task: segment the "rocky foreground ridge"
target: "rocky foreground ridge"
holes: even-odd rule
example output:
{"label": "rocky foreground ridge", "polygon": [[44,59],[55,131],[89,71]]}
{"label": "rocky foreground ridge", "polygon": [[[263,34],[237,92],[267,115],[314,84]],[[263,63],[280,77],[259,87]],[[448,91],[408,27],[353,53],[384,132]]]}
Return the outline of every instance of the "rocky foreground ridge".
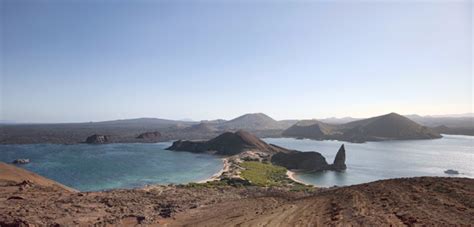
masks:
{"label": "rocky foreground ridge", "polygon": [[152,186],[140,189],[126,190],[114,190],[99,192],[79,192],[65,188],[54,182],[11,165],[0,163],[0,226],[134,226],[138,225],[153,226],[329,226],[470,226],[474,221],[474,179],[460,178],[424,177],[386,180],[353,186],[305,191],[291,191],[285,188],[244,186],[196,184],[169,186]]}

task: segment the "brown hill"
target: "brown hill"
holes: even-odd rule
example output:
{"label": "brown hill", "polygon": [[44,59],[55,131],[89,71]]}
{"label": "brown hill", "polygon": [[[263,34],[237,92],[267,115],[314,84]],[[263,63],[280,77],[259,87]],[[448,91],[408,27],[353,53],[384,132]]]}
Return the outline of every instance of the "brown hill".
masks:
{"label": "brown hill", "polygon": [[6,163],[0,162],[0,185],[4,186],[15,185],[22,185],[26,186],[29,184],[33,184],[42,186],[47,187],[52,187],[57,189],[72,192],[77,190],[73,189],[51,180],[21,168]]}
{"label": "brown hill", "polygon": [[422,139],[428,139],[441,138],[440,134],[429,128],[422,126],[411,120],[394,112],[389,114],[380,116],[351,122],[339,125],[333,125],[324,123],[317,121],[303,121],[296,124],[283,132],[282,135],[289,137],[298,137],[314,139],[334,139],[353,142],[378,141],[385,140],[399,140]]}
{"label": "brown hill", "polygon": [[451,128],[443,125],[441,126],[440,126],[433,128],[433,130],[439,133],[445,134],[458,135],[463,135],[474,136],[474,127],[467,127]]}
{"label": "brown hill", "polygon": [[249,131],[262,130],[283,129],[288,126],[288,121],[284,121],[280,122],[275,120],[267,115],[260,113],[255,113],[251,114],[246,114],[231,120],[222,123],[217,126],[223,130],[245,130]]}
{"label": "brown hill", "polygon": [[169,226],[312,226],[471,226],[474,220],[474,180],[465,178],[450,178],[422,177],[420,178],[393,179],[321,191],[311,196],[294,200],[283,197],[275,196],[263,198],[253,198],[225,201],[211,206],[199,208],[191,212],[178,213]]}
{"label": "brown hill", "polygon": [[215,126],[215,124],[206,122],[201,122],[201,123],[194,125],[191,126],[183,129],[183,131],[187,132],[200,133],[212,133],[217,131],[217,129]]}
{"label": "brown hill", "polygon": [[218,155],[234,155],[249,150],[255,150],[272,154],[279,152],[287,152],[287,150],[276,146],[270,145],[261,140],[255,136],[243,130],[240,130],[236,132],[226,132],[208,141],[184,141],[180,140],[173,143],[171,147],[167,148],[168,150],[181,151],[187,151],[200,153],[201,152],[211,152]]}
{"label": "brown hill", "polygon": [[389,114],[367,119],[351,122],[342,126],[346,129],[341,137],[357,141],[366,141],[389,140],[399,140],[422,139],[428,139],[441,138],[440,134],[426,127],[422,126],[411,120],[405,117],[395,113],[391,113]]}
{"label": "brown hill", "polygon": [[325,123],[315,120],[303,120],[298,122],[294,125],[284,131],[283,131],[282,135],[286,137],[291,137],[315,139],[328,139],[333,133],[338,126]]}

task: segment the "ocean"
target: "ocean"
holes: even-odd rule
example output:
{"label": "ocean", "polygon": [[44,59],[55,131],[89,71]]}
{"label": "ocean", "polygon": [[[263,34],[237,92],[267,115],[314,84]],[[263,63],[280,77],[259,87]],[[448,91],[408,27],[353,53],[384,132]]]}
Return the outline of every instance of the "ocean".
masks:
{"label": "ocean", "polygon": [[31,163],[19,166],[26,169],[81,191],[91,191],[121,188],[136,188],[151,184],[178,184],[198,181],[206,179],[221,170],[223,166],[222,161],[217,157],[206,154],[197,154],[186,152],[177,152],[165,150],[171,143],[133,143],[128,144],[115,144],[93,145],[83,144],[69,145],[47,144],[19,145],[0,145],[0,161],[11,163],[14,159],[25,158],[30,159]]}
{"label": "ocean", "polygon": [[[93,145],[83,144],[69,145],[47,144],[17,145],[0,145],[0,161],[9,163],[16,159],[23,158],[31,159],[31,163],[18,166],[82,191],[92,191],[122,188],[136,188],[152,184],[177,184],[194,182],[206,179],[221,170],[223,165],[219,157],[206,154],[198,154],[186,152],[179,152],[164,150],[172,143],[142,143]],[[468,136],[444,135],[442,139],[424,140],[370,142],[359,144],[338,141],[331,141],[301,140],[290,138],[265,138],[266,142],[292,149],[304,151],[317,151],[324,155],[328,163],[332,163],[337,151],[341,145],[345,143],[347,170],[342,172],[329,171],[313,173],[297,173],[296,178],[306,183],[325,187],[358,184],[384,179],[405,177],[424,176],[453,176],[443,173],[448,169],[458,170],[460,174],[454,176],[474,178],[474,137]]]}
{"label": "ocean", "polygon": [[358,144],[339,141],[319,141],[306,139],[302,140],[290,138],[271,138],[263,139],[267,142],[288,148],[304,151],[316,151],[325,156],[328,163],[332,163],[339,147],[345,143],[347,171],[342,172],[329,171],[313,173],[297,173],[294,177],[306,183],[324,187],[350,185],[370,182],[383,179],[422,176],[453,176],[445,174],[444,171],[448,169],[454,169],[461,173],[454,176],[474,178],[474,136],[443,135],[442,139],[425,140],[386,141],[380,142],[369,142]]}

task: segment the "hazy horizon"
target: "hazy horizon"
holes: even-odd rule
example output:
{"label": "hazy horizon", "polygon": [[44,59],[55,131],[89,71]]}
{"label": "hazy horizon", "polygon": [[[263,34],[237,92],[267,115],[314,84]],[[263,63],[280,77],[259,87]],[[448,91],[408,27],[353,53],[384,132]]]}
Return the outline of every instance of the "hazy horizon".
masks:
{"label": "hazy horizon", "polygon": [[428,115],[473,113],[472,74],[473,51],[472,38],[472,1],[419,1],[415,2],[385,1],[257,1],[218,1],[54,1],[5,0],[1,3],[1,35],[0,120],[16,122],[39,123],[84,122],[147,117],[202,120],[231,119],[246,113],[262,112],[277,120],[340,117],[364,118],[390,113]]}
{"label": "hazy horizon", "polygon": [[[85,123],[94,122],[111,121],[120,120],[143,119],[159,119],[179,121],[199,122],[201,121],[224,120],[231,120],[247,114],[261,114],[262,112],[256,113],[246,113],[229,118],[200,119],[182,118],[165,118],[158,116],[147,116],[126,118],[108,119],[93,121],[67,121],[59,122],[61,121],[39,122],[25,121],[21,122],[17,121],[4,120],[0,119],[0,124],[40,124],[69,123]],[[376,115],[357,117],[350,116],[336,117],[332,116],[326,117],[297,118],[276,119],[267,114],[263,113],[268,116],[275,120],[279,121],[286,120],[311,120],[315,119],[319,120],[330,119],[341,119],[346,118],[363,119],[388,114],[394,112],[389,112],[378,115]],[[414,113],[410,114],[400,114],[404,116],[417,115],[423,117],[474,117],[474,113],[445,114],[435,115],[421,115]]]}

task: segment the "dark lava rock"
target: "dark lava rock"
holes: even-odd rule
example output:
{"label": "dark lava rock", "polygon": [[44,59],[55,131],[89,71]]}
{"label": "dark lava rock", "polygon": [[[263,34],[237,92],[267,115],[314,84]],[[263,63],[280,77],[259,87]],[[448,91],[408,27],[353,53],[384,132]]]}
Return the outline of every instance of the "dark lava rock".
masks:
{"label": "dark lava rock", "polygon": [[91,136],[90,136],[86,139],[86,143],[91,144],[101,144],[109,142],[109,137],[104,135],[101,135],[95,134]]}
{"label": "dark lava rock", "polygon": [[30,160],[28,159],[17,159],[12,162],[14,164],[26,164],[30,163]]}
{"label": "dark lava rock", "polygon": [[178,210],[176,209],[180,207],[174,204],[164,204],[160,203],[156,208],[155,206],[155,210],[159,211],[159,216],[163,217],[164,218],[169,218],[177,211]]}
{"label": "dark lava rock", "polygon": [[279,153],[272,156],[271,161],[274,164],[285,167],[285,168],[294,170],[317,171],[328,170],[329,166],[324,157],[320,153],[316,152],[300,152],[296,151],[289,153]]}
{"label": "dark lava rock", "polygon": [[345,148],[343,143],[338,151],[335,158],[333,163],[332,165],[332,169],[338,171],[345,170],[347,167],[345,163]]}
{"label": "dark lava rock", "polygon": [[456,175],[460,173],[459,172],[455,170],[451,169],[447,169],[449,170],[444,171],[444,173],[452,175]]}
{"label": "dark lava rock", "polygon": [[341,171],[346,169],[345,158],[345,148],[343,144],[337,153],[333,164],[328,164],[325,159],[320,153],[316,152],[309,152],[291,151],[287,153],[279,153],[272,156],[271,161],[274,164],[282,166],[288,169],[308,171],[319,171],[328,170]]}
{"label": "dark lava rock", "polygon": [[158,139],[162,137],[160,136],[162,136],[160,132],[156,131],[152,132],[146,132],[141,134],[136,137],[139,139]]}

